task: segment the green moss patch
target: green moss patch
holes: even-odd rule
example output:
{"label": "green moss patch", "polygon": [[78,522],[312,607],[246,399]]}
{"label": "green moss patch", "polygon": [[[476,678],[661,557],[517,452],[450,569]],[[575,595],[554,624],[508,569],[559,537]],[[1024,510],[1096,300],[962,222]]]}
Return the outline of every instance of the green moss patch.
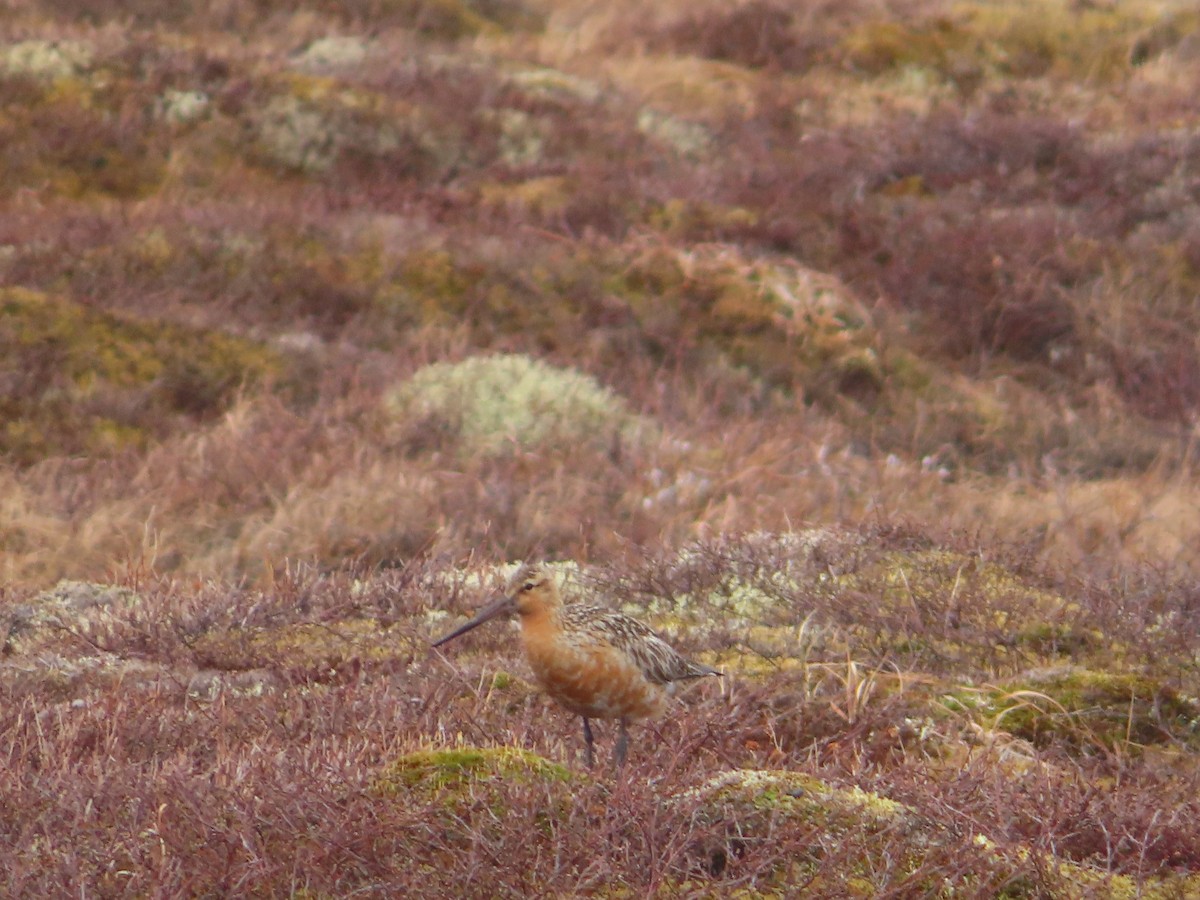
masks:
{"label": "green moss patch", "polygon": [[[912,874],[942,853],[953,838],[933,823],[919,817],[913,810],[882,796],[855,788],[838,788],[808,774],[758,770],[733,770],[715,776],[687,797],[701,799],[698,817],[705,823],[727,821],[729,834],[726,844],[701,847],[711,867],[723,868],[728,858],[737,854],[740,847],[753,846],[784,823],[789,831],[800,827],[810,832],[802,850],[780,869],[778,885],[821,884],[824,895],[873,896],[871,876],[888,859]],[[823,864],[825,858],[838,860],[834,868]],[[968,843],[960,852],[975,852]]]}
{"label": "green moss patch", "polygon": [[122,317],[49,295],[18,288],[0,290],[0,357],[10,373],[0,397],[0,450],[27,464],[54,454],[94,453],[103,455],[166,433],[179,420],[214,414],[225,408],[239,387],[264,382],[283,371],[283,362],[271,351],[250,341],[218,333]]}
{"label": "green moss patch", "polygon": [[790,817],[799,817],[836,832],[886,827],[904,822],[916,823],[915,815],[902,804],[857,788],[838,788],[808,774],[759,770],[736,770],[718,775],[698,789],[698,794],[717,804],[730,804],[743,811],[779,811]]}
{"label": "green moss patch", "polygon": [[525,784],[534,782],[565,783],[573,777],[567,769],[536,754],[516,748],[482,748],[463,746],[454,749],[418,751],[400,757],[381,772],[374,785],[375,791],[384,796],[398,796],[412,792],[452,797],[468,792],[475,786],[486,786],[493,778]]}
{"label": "green moss patch", "polygon": [[1193,747],[1200,746],[1200,702],[1150,677],[1129,673],[1112,673],[1069,667],[1031,673],[981,693],[957,695],[956,703],[983,715],[989,727],[1002,729],[1039,747],[1060,746],[1078,753],[1118,750],[1137,753],[1143,746],[1182,741]]}
{"label": "green moss patch", "polygon": [[979,556],[942,549],[891,550],[863,561],[862,565],[836,579],[845,597],[872,596],[871,615],[861,625],[851,624],[847,627],[891,653],[921,660],[926,664],[986,664],[1001,669],[1027,665],[1030,659],[1056,660],[1068,655],[1076,659],[1110,651],[1112,642],[1088,626],[1081,606],[998,563]]}
{"label": "green moss patch", "polygon": [[9,196],[22,189],[79,200],[98,198],[141,199],[155,193],[166,175],[169,152],[167,130],[154,127],[129,111],[153,102],[140,78],[120,69],[91,68],[91,51],[83,44],[34,40],[0,47],[0,142],[5,148],[5,166],[0,175],[0,196]]}
{"label": "green moss patch", "polygon": [[204,634],[189,643],[190,650],[203,667],[229,671],[248,671],[262,668],[286,669],[294,678],[310,683],[336,681],[344,671],[354,669],[364,661],[392,659],[400,652],[396,638],[373,619],[343,619],[329,623],[298,622],[271,627],[219,629]]}
{"label": "green moss patch", "polygon": [[925,68],[957,79],[967,72],[990,72],[1010,78],[1027,78],[1047,75],[1067,78],[1108,80],[1127,72],[1135,39],[1156,20],[1156,10],[1149,4],[1078,5],[1061,0],[1026,0],[1000,5],[985,3],[958,3],[948,12],[904,21],[875,20],[862,23],[844,37],[839,48],[857,69],[873,75],[905,67]]}
{"label": "green moss patch", "polygon": [[543,23],[543,14],[533,5],[515,0],[390,0],[382,4],[358,2],[347,4],[348,10],[358,8],[358,16],[369,15],[372,22],[377,21],[381,13],[385,19],[390,19],[413,29],[424,37],[445,40],[461,39],[481,34],[495,34],[510,30],[539,30]]}
{"label": "green moss patch", "polygon": [[632,260],[612,279],[610,289],[628,303],[649,345],[668,357],[684,350],[696,365],[723,358],[772,384],[801,388],[807,400],[833,406],[843,397],[865,400],[877,395],[885,375],[874,348],[876,335],[865,309],[838,280],[786,261],[752,260],[727,247],[705,247],[688,253],[656,248]]}
{"label": "green moss patch", "polygon": [[[1047,888],[1057,897],[1131,898],[1136,896],[1177,897],[1182,886],[1195,884],[1195,877],[1167,876],[1142,882],[1024,850],[1001,853],[986,835],[963,835],[905,805],[856,787],[840,788],[805,773],[734,769],[716,776],[687,796],[703,798],[699,818],[726,821],[729,835],[726,845],[696,846],[723,869],[727,859],[766,838],[783,820],[793,828],[798,822],[812,829],[804,849],[780,875],[779,885],[794,891],[799,883],[823,896],[876,897],[883,871],[896,878],[898,869],[904,872],[906,889],[920,896],[984,895],[1017,898],[1045,897]],[[923,874],[943,866],[958,873],[953,879]],[[835,865],[822,864],[827,858],[837,861]],[[969,860],[969,865],[948,865]]]}

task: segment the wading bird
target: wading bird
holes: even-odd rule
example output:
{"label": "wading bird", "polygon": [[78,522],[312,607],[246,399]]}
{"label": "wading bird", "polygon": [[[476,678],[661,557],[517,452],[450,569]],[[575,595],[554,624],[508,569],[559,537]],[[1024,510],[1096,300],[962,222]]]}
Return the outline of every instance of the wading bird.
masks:
{"label": "wading bird", "polygon": [[658,716],[663,712],[677,682],[722,673],[709,666],[685,659],[644,624],[623,614],[586,604],[563,604],[553,575],[542,566],[523,566],[510,581],[507,591],[459,628],[433,643],[436,648],[496,617],[515,612],[519,618],[524,649],[534,675],[547,694],[572,713],[582,716],[587,766],[594,766],[594,742],[589,720],[593,718],[617,719],[621,729],[614,753],[617,768],[623,766],[628,746],[627,722]]}

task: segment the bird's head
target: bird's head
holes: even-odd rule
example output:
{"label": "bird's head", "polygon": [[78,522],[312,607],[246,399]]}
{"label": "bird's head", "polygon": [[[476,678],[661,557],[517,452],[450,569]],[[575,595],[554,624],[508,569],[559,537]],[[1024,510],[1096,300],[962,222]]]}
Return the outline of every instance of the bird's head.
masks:
{"label": "bird's head", "polygon": [[511,599],[517,614],[523,617],[556,608],[561,605],[557,585],[553,574],[543,566],[529,565],[521,568],[510,580],[506,594]]}
{"label": "bird's head", "polygon": [[526,565],[520,568],[510,580],[505,592],[483,607],[473,618],[457,629],[433,643],[432,647],[438,647],[499,616],[515,613],[523,618],[540,612],[556,608],[561,604],[553,575],[542,566]]}

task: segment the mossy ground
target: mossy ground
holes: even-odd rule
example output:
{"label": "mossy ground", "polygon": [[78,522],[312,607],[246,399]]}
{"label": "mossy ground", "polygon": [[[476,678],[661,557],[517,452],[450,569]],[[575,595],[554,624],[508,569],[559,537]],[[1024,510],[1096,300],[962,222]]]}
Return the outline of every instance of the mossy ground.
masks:
{"label": "mossy ground", "polygon": [[990,727],[1003,730],[1039,747],[1063,741],[1079,752],[1109,752],[1140,753],[1148,744],[1193,747],[1200,742],[1200,706],[1195,699],[1180,695],[1173,687],[1151,677],[1124,672],[1092,671],[1069,667],[1030,672],[1024,677],[967,699],[968,706],[983,710]]}
{"label": "mossy ground", "polygon": [[[931,547],[907,534],[824,532],[748,536],[693,546],[676,556],[609,571],[564,563],[569,598],[625,598],[627,607],[661,624],[681,651],[727,664],[725,679],[687,691],[663,722],[637,725],[629,770],[611,772],[612,723],[596,722],[599,768],[582,772],[578,720],[547,703],[533,687],[509,627],[492,627],[434,654],[427,643],[453,625],[444,607],[473,609],[504,572],[447,570],[429,562],[400,573],[351,579],[301,571],[279,572],[270,591],[247,591],[211,584],[199,596],[165,581],[130,581],[130,587],[68,584],[5,610],[8,634],[0,677],[17,702],[7,727],[19,737],[35,725],[20,712],[44,704],[57,741],[88,741],[106,710],[130,708],[100,731],[111,777],[128,777],[187,736],[191,764],[255,773],[236,789],[235,811],[263,802],[261,779],[300,779],[337,831],[320,840],[377,847],[368,881],[400,885],[398,862],[417,840],[446,865],[479,852],[494,853],[495,878],[512,876],[511,858],[534,884],[553,878],[536,859],[594,854],[596,841],[644,861],[614,880],[611,869],[588,874],[588,885],[620,890],[649,876],[663,893],[712,890],[752,870],[755,890],[770,892],[808,885],[820,895],[871,896],[898,883],[926,893],[987,890],[1016,897],[1080,890],[1082,896],[1124,897],[1131,887],[1167,896],[1189,882],[1188,827],[1182,819],[1155,833],[1159,867],[1104,870],[1092,841],[1135,812],[1138,793],[1162,777],[1194,781],[1196,707],[1186,648],[1167,656],[1153,640],[1122,642],[1123,672],[1044,668],[998,680],[1013,660],[967,650],[950,622],[904,644],[874,638],[910,614],[888,598],[902,569],[910,585],[973,564],[972,602],[988,610],[1033,596],[1025,616],[1060,611],[1055,592],[1012,557],[973,562],[961,546]],[[1053,854],[1032,836],[1058,827],[1037,798],[1047,789],[1092,805],[1093,823]],[[997,777],[1018,793],[985,814],[973,810],[981,784]],[[1094,646],[1067,644],[1039,651],[1054,659],[1089,658]],[[242,820],[206,811],[208,827],[233,840]],[[1077,600],[1095,620],[1111,615],[1113,595]],[[176,866],[193,853],[185,833],[167,851]],[[858,576],[840,581],[820,576],[835,559]],[[392,822],[386,837],[341,815]],[[148,703],[163,724],[148,736]],[[450,884],[426,872],[426,885]]]}
{"label": "mossy ground", "polygon": [[531,753],[511,748],[486,749],[466,746],[456,749],[420,751],[407,754],[397,759],[381,773],[375,788],[381,795],[399,800],[412,791],[424,792],[447,798],[459,797],[477,783],[486,784],[490,779],[525,781],[534,779],[550,782],[568,782],[572,776],[566,768]]}

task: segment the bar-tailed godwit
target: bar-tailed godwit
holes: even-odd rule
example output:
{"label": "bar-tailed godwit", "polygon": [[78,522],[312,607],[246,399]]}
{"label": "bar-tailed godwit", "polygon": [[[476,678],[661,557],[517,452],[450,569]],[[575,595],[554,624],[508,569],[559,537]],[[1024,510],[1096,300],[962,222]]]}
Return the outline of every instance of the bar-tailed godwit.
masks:
{"label": "bar-tailed godwit", "polygon": [[524,650],[537,681],[553,699],[570,711],[582,717],[587,765],[595,764],[590,718],[617,719],[620,731],[614,754],[618,768],[624,764],[628,746],[627,722],[659,716],[678,682],[722,673],[709,666],[685,659],[643,623],[620,613],[585,604],[563,604],[553,574],[543,567],[526,565],[511,578],[507,592],[478,612],[470,621],[432,644],[436,648],[494,618],[515,612],[519,618]]}

